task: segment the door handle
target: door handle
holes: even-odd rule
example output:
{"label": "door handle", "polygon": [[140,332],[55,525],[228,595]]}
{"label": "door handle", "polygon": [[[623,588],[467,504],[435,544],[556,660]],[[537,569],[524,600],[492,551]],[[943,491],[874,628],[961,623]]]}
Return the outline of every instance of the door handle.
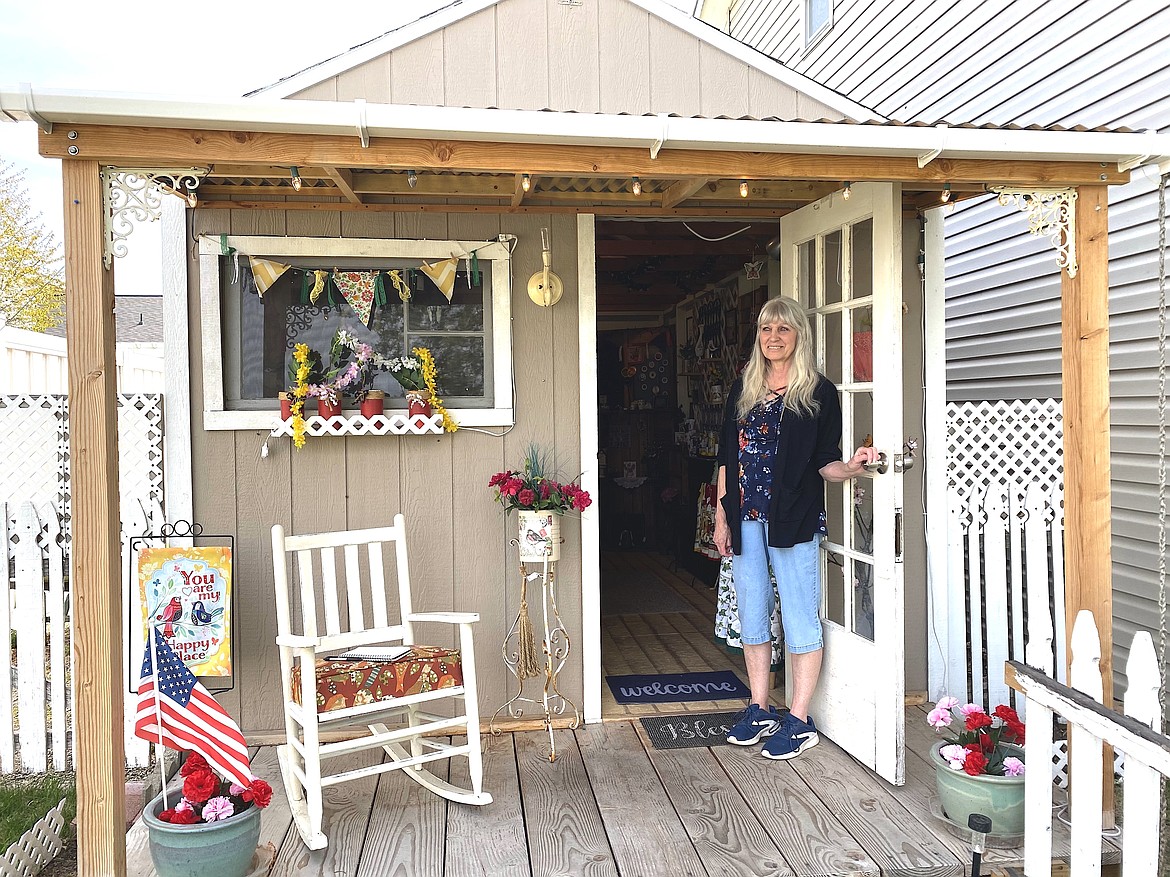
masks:
{"label": "door handle", "polygon": [[885,452],[879,452],[878,460],[872,463],[863,464],[863,468],[867,471],[877,474],[885,474],[888,469],[888,459]]}

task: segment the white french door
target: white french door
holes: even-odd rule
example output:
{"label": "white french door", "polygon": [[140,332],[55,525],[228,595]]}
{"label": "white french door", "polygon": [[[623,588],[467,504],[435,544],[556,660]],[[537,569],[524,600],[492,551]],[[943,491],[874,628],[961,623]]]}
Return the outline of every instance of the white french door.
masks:
{"label": "white french door", "polygon": [[[822,549],[822,614],[825,637],[824,664],[811,710],[820,731],[892,784],[904,783],[904,624],[901,455],[903,448],[901,188],[887,183],[856,184],[781,218],[781,282],[784,295],[798,299],[807,310],[815,338],[819,367],[839,389],[843,420],[842,450],[845,458],[868,439],[884,454],[885,472],[868,472],[850,482],[825,486],[829,536]],[[792,691],[790,671],[785,690]]]}

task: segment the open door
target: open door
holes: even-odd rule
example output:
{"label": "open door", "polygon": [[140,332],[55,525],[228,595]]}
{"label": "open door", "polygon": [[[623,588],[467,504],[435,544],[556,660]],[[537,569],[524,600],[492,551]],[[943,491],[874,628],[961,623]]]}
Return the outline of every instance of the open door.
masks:
{"label": "open door", "polygon": [[783,293],[804,303],[812,325],[820,367],[839,389],[843,416],[842,448],[846,457],[869,437],[884,456],[884,471],[867,472],[850,483],[826,485],[826,503],[829,536],[822,549],[822,611],[825,639],[824,666],[811,710],[821,732],[892,784],[904,783],[904,613],[902,515],[903,403],[901,328],[901,186],[884,183],[859,183],[796,211],[781,220],[781,280]]}

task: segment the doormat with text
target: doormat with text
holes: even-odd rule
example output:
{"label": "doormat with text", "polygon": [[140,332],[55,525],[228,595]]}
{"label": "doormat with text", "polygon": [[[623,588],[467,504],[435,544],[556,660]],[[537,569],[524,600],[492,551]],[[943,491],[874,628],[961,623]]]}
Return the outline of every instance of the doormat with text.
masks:
{"label": "doormat with text", "polygon": [[606,681],[618,703],[659,703],[693,701],[704,701],[746,698],[750,696],[750,691],[731,670],[675,674],[606,676]]}
{"label": "doormat with text", "polygon": [[742,711],[647,717],[639,719],[653,747],[660,750],[696,747],[709,747],[726,744],[728,732],[742,714]]}

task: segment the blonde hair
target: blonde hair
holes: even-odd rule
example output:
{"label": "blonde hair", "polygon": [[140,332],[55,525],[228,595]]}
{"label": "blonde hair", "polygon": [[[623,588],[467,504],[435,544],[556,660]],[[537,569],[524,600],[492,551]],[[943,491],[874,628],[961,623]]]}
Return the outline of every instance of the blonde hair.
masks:
{"label": "blonde hair", "polygon": [[764,303],[757,320],[757,336],[747,365],[742,376],[742,387],[736,407],[737,420],[744,418],[750,410],[768,397],[769,389],[766,378],[768,364],[759,344],[759,330],[763,325],[783,322],[794,330],[796,337],[795,349],[789,365],[787,389],[784,394],[784,407],[799,415],[815,415],[819,410],[819,403],[813,398],[820,376],[817,371],[810,324],[804,309],[795,299],[777,296]]}

